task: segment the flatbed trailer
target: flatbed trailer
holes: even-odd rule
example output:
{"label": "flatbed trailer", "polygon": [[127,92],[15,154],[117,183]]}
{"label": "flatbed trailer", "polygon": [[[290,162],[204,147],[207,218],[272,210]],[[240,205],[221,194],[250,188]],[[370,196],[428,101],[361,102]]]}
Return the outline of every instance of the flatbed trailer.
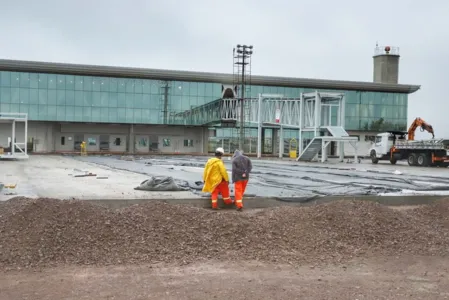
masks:
{"label": "flatbed trailer", "polygon": [[419,140],[406,140],[403,132],[385,132],[377,135],[374,143],[370,150],[370,157],[373,164],[377,164],[380,160],[389,160],[391,164],[395,164],[401,160],[406,160],[410,166],[431,167],[449,167],[449,139],[439,138],[441,139]]}
{"label": "flatbed trailer", "polygon": [[449,167],[449,139],[434,139],[432,140],[410,141],[397,141],[391,149],[390,152],[390,161],[393,165],[399,160],[404,160],[405,158],[410,166],[416,166],[425,167],[430,166]]}

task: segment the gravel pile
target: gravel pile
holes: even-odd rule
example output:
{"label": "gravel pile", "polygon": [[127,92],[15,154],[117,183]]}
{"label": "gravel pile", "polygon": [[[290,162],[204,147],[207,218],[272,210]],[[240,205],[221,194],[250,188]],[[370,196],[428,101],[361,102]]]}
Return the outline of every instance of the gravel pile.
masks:
{"label": "gravel pile", "polygon": [[152,202],[117,210],[110,209],[80,201],[63,201],[51,199],[13,199],[0,206],[0,267],[32,267],[62,264],[99,265],[137,263],[172,262],[183,264],[210,259],[244,259],[297,264],[344,261],[353,257],[372,254],[391,255],[401,254],[446,255],[449,250],[449,236],[444,226],[448,227],[447,216],[449,212],[449,206],[443,202],[414,210],[402,211],[393,210],[368,201],[339,201],[313,207],[284,207],[262,210],[257,212],[213,211],[206,209]]}

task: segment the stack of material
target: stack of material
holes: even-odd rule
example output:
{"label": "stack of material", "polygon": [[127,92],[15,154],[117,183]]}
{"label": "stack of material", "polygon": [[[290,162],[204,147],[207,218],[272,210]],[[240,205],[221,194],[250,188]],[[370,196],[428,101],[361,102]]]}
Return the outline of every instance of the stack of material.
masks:
{"label": "stack of material", "polygon": [[163,262],[183,264],[208,259],[234,259],[254,260],[296,264],[303,263],[322,263],[344,261],[357,256],[413,254],[432,255],[447,255],[449,250],[449,223],[449,204],[441,203],[407,211],[392,210],[375,203],[364,201],[340,201],[312,207],[282,207],[243,213],[231,211],[214,212],[206,209],[152,202],[117,210],[113,210],[80,201],[64,201],[49,199],[28,200],[15,198],[0,206],[0,267],[29,267],[62,264],[95,265]]}

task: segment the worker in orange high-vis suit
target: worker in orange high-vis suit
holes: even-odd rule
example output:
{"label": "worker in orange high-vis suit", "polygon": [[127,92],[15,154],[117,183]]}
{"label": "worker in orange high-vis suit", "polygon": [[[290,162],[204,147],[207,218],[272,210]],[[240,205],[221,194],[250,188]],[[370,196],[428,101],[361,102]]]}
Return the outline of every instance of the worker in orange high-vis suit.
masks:
{"label": "worker in orange high-vis suit", "polygon": [[218,209],[218,194],[222,195],[224,203],[228,205],[233,203],[230,197],[229,186],[229,177],[222,159],[224,152],[223,148],[220,147],[215,150],[215,157],[209,159],[206,164],[204,170],[203,177],[204,185],[202,191],[211,193],[212,209]]}
{"label": "worker in orange high-vis suit", "polygon": [[252,165],[251,161],[247,156],[243,155],[243,151],[235,150],[232,161],[232,181],[234,184],[235,198],[235,202],[237,210],[241,211],[243,208],[243,198],[249,179],[249,175],[252,170]]}

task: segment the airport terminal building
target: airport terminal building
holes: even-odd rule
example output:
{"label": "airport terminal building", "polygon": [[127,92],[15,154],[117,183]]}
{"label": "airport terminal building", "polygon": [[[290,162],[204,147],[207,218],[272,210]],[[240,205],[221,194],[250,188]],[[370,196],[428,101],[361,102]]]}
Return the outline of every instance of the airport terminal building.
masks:
{"label": "airport terminal building", "polygon": [[[102,66],[7,60],[0,60],[0,114],[26,113],[28,118],[27,145],[29,152],[42,153],[79,151],[81,142],[86,141],[88,152],[135,153],[181,153],[204,154],[212,151],[220,145],[229,153],[238,147],[239,129],[224,121],[223,112],[226,100],[235,97],[232,74],[226,74]],[[300,99],[301,93],[341,93],[344,97],[344,128],[352,136],[357,136],[360,142],[359,151],[361,156],[370,143],[370,137],[383,130],[406,130],[408,95],[418,90],[420,86],[397,84],[399,55],[390,62],[388,54],[382,53],[374,57],[374,82],[359,82],[262,76],[252,76],[250,94],[246,96],[255,99],[261,94],[281,95],[286,99]],[[276,154],[279,139],[277,127],[268,125],[263,128],[263,154]],[[248,121],[245,130],[244,152],[255,153],[258,129]],[[7,149],[11,140],[11,125],[0,123],[0,147]],[[282,137],[287,145],[292,138],[299,139],[298,129],[286,126]],[[336,116],[330,107],[328,113],[321,116],[331,125]],[[15,131],[16,139],[24,138],[23,124],[17,123]],[[252,108],[248,107],[248,115]]]}

